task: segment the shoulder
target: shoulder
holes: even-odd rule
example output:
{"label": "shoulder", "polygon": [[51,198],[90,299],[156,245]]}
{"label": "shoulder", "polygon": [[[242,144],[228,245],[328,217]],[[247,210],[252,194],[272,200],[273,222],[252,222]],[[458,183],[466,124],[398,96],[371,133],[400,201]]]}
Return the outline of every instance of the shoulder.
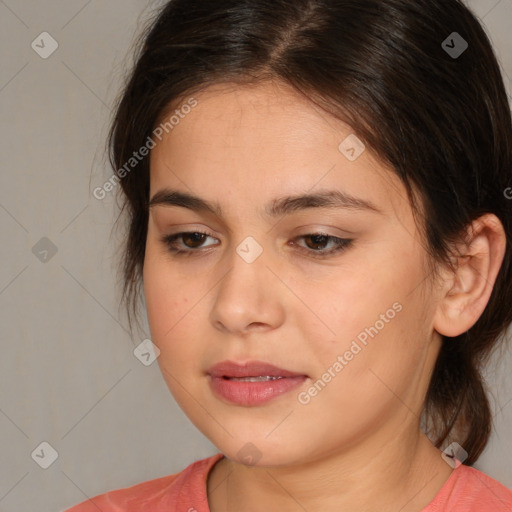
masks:
{"label": "shoulder", "polygon": [[499,482],[480,471],[470,466],[461,465],[454,470],[446,483],[436,497],[423,512],[431,512],[446,511],[455,512],[512,512],[512,491]]}
{"label": "shoulder", "polygon": [[110,512],[138,512],[142,510],[149,510],[155,512],[175,510],[176,505],[187,504],[187,510],[194,509],[200,510],[207,506],[206,481],[208,473],[215,463],[224,456],[220,454],[194,462],[178,473],[147,481],[126,488],[114,490],[91,498],[63,511],[64,512],[97,512],[103,510]]}

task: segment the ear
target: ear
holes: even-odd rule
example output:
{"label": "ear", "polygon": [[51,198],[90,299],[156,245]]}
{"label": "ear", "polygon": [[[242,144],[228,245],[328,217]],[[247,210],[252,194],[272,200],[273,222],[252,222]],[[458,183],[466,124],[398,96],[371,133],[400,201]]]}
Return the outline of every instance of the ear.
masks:
{"label": "ear", "polygon": [[471,328],[477,321],[483,312],[488,302],[498,274],[504,258],[506,247],[506,237],[502,222],[493,214],[485,214],[471,223],[466,232],[465,243],[458,246],[460,256],[456,258],[457,262],[455,272],[446,270],[444,282],[441,286],[441,296],[434,317],[433,328],[442,335],[450,337],[458,336]]}

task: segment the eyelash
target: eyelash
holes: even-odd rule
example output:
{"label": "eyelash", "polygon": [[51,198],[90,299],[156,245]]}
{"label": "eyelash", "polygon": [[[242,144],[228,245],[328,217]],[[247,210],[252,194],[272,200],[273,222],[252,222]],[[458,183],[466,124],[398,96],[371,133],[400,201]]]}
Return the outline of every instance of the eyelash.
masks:
{"label": "eyelash", "polygon": [[[321,232],[310,233],[299,236],[297,239],[320,236],[325,237],[330,241],[335,241],[337,245],[335,248],[327,251],[317,251],[300,247],[300,249],[315,258],[326,258],[347,249],[352,243],[354,239],[345,239],[329,235]],[[195,234],[208,236],[214,238],[210,233],[198,231],[193,231],[191,232],[182,232],[170,235],[162,236],[161,241],[174,256],[181,257],[188,257],[193,255],[193,253],[199,253],[202,249],[192,249],[184,250],[175,248],[175,241],[184,235],[191,235]]]}

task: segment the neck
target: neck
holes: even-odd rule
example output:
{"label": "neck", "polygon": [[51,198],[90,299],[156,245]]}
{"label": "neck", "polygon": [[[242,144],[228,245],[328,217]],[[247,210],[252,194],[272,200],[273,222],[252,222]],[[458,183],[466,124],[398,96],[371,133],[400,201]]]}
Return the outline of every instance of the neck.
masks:
{"label": "neck", "polygon": [[383,432],[378,436],[345,450],[318,457],[298,465],[273,467],[248,467],[226,458],[221,459],[211,471],[208,481],[208,499],[211,512],[233,512],[239,510],[250,512],[262,512],[278,508],[283,512],[303,510],[342,510],[347,512],[376,511],[420,512],[431,501],[447,480],[452,470],[441,458],[441,452],[435,448],[419,428],[417,421],[407,426]]}

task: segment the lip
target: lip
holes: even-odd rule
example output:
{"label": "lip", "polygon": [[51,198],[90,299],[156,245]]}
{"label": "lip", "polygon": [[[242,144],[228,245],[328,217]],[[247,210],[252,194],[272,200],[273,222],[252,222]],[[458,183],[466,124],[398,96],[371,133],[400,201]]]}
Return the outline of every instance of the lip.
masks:
{"label": "lip", "polygon": [[251,361],[244,363],[237,363],[230,361],[223,361],[211,367],[207,373],[213,377],[256,377],[261,376],[284,377],[293,377],[304,376],[306,375],[289,371],[261,361]]}
{"label": "lip", "polygon": [[[252,361],[240,364],[229,361],[224,361],[211,367],[208,371],[210,385],[214,393],[230,403],[243,406],[255,406],[265,403],[294,389],[303,383],[308,377],[307,375],[289,371],[261,361]],[[274,380],[255,382],[246,382],[230,380],[230,378],[257,377],[265,377],[263,376],[280,377]]]}

